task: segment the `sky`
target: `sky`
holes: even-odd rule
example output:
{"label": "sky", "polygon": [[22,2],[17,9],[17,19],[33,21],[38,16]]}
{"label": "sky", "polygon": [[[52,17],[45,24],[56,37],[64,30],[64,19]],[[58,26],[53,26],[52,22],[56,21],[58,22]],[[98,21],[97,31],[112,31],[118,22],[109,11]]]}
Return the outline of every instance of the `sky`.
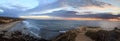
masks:
{"label": "sky", "polygon": [[12,7],[11,8],[13,7],[11,6],[19,6],[29,8],[33,8],[37,6],[38,5],[38,1],[36,0],[0,0],[1,2],[0,1],[1,6],[8,8]]}
{"label": "sky", "polygon": [[119,6],[120,7],[119,3],[120,5],[120,0],[98,0],[101,1],[106,2],[111,4],[115,6]]}
{"label": "sky", "polygon": [[[120,7],[119,3],[120,5],[120,0],[0,0],[1,1],[0,4],[0,16],[7,16],[14,17],[29,18],[34,18],[41,19],[39,18],[44,19],[44,18],[47,19],[65,19],[63,18],[68,19],[66,18],[70,19],[71,17],[74,18],[78,18],[76,19],[83,18],[101,18],[103,19],[110,18],[108,19],[112,18],[119,19],[120,13]],[[92,17],[90,15],[96,15]],[[70,11],[71,13],[71,15],[70,13],[69,15]],[[74,13],[72,13],[72,12],[76,12]],[[63,14],[64,13],[66,14]],[[106,16],[108,17],[105,17]]]}

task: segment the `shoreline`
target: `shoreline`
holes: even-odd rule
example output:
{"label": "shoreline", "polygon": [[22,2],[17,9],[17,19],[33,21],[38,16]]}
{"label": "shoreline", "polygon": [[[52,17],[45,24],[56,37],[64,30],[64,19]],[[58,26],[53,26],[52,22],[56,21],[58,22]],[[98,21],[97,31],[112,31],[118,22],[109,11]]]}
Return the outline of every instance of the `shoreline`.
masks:
{"label": "shoreline", "polygon": [[14,22],[6,24],[1,24],[0,26],[0,30],[7,30],[11,28],[13,28],[13,26],[17,26],[15,25],[21,22],[22,21],[18,21]]}
{"label": "shoreline", "polygon": [[[89,41],[93,41],[90,37],[86,36],[84,32],[87,32],[87,31],[93,31],[94,32],[94,31],[100,31],[103,30],[102,28],[99,27],[88,27],[88,26],[81,26],[75,29],[69,30],[57,36],[59,36],[49,40],[45,40],[45,39],[43,39],[44,41],[61,41],[58,39],[57,38],[59,38],[59,37],[64,37],[65,36],[65,37],[72,37],[72,38],[69,38],[74,40],[75,39],[75,41],[79,41],[81,39],[81,41],[83,40],[83,41],[88,41],[89,40]],[[17,30],[19,31],[19,30],[21,31],[22,30],[23,32],[20,32],[23,33],[24,32],[25,34],[27,31],[24,28],[23,24],[21,23],[21,21],[14,22],[9,24],[11,24],[11,27],[6,30],[10,29],[12,31],[16,32]],[[63,40],[67,38],[60,38],[61,39]],[[20,29],[18,26],[22,26]],[[107,31],[107,33],[110,31],[104,30],[104,31]],[[92,33],[87,35],[91,35]],[[65,41],[69,41],[69,39]],[[67,35],[70,35],[70,36],[67,36]],[[74,36],[74,35],[77,35],[77,36]],[[33,37],[33,36],[30,36],[30,37]],[[38,40],[43,38],[40,38]],[[26,32],[24,32],[25,30]],[[79,35],[78,33],[80,33]],[[74,37],[72,37],[73,35]],[[93,37],[95,37],[94,35]],[[7,31],[10,32],[10,31]],[[34,38],[37,39],[37,38]],[[88,30],[86,31],[86,30]],[[95,30],[93,31],[93,30]],[[76,38],[76,37],[78,37]],[[81,37],[83,37],[81,38]],[[14,27],[13,27],[14,26]],[[99,28],[99,29],[98,28]],[[14,30],[15,30],[15,31]],[[111,31],[111,30],[110,30]],[[98,33],[98,32],[97,32]],[[104,33],[103,33],[104,34]],[[101,34],[100,34],[101,35]],[[84,40],[83,39],[84,39]]]}

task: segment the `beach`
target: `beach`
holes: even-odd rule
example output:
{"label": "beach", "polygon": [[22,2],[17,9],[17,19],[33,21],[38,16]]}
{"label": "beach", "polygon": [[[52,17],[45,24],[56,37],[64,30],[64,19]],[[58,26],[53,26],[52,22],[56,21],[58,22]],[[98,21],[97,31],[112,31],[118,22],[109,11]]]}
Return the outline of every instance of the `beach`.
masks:
{"label": "beach", "polygon": [[1,24],[0,26],[0,30],[7,30],[12,28],[18,24],[19,23],[21,22],[19,21],[15,21],[17,22],[14,22],[6,24]]}

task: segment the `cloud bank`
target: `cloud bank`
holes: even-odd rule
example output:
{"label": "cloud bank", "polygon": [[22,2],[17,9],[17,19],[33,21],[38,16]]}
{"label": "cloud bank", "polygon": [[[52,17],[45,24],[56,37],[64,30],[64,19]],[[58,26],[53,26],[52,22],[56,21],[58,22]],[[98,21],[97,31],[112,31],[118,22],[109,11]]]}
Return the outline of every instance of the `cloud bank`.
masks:
{"label": "cloud bank", "polygon": [[98,18],[107,19],[114,18],[118,19],[116,18],[120,17],[120,7],[117,7],[111,4],[112,3],[107,3],[95,0],[50,0],[52,1],[48,0],[43,0],[45,1],[41,0],[37,0],[38,4],[36,7],[35,5],[33,9],[33,7],[29,9],[27,8],[29,7],[25,7],[20,5],[10,5],[9,7],[9,4],[7,8],[7,5],[5,8],[4,6],[0,7],[2,13],[2,11],[5,11],[1,14],[0,15],[1,16],[13,16],[22,17],[20,16],[24,17],[22,16],[26,17],[24,16],[30,16],[28,17],[32,16],[30,17],[37,16],[36,18],[39,16],[44,16],[42,15],[47,16],[51,16],[53,18],[59,17],[64,18],[64,17],[67,18],[65,17],[70,18],[68,17],[73,18],[89,18],[87,17],[92,18]]}
{"label": "cloud bank", "polygon": [[[49,13],[60,10],[67,10],[72,11],[76,11],[80,13],[86,12],[92,12],[93,14],[102,13],[100,12],[106,13],[110,13],[114,15],[116,15],[120,14],[120,8],[112,5],[108,3],[98,1],[94,0],[59,0],[50,4],[47,4],[43,6],[42,5],[38,5],[37,7],[32,9],[27,12],[27,13],[32,14],[42,14]],[[48,13],[48,11],[49,11],[49,12]],[[44,12],[46,13],[43,13]],[[87,13],[85,13],[85,14],[86,14]],[[90,13],[88,13],[88,14],[89,14]],[[79,13],[79,15],[80,15],[80,14]]]}

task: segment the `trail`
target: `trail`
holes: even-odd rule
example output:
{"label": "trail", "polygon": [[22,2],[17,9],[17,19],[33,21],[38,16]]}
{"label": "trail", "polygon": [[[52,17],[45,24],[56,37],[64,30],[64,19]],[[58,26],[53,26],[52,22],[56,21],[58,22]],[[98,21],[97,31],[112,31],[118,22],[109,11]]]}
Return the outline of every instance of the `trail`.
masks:
{"label": "trail", "polygon": [[92,40],[83,33],[79,33],[75,40],[76,41],[94,41]]}

